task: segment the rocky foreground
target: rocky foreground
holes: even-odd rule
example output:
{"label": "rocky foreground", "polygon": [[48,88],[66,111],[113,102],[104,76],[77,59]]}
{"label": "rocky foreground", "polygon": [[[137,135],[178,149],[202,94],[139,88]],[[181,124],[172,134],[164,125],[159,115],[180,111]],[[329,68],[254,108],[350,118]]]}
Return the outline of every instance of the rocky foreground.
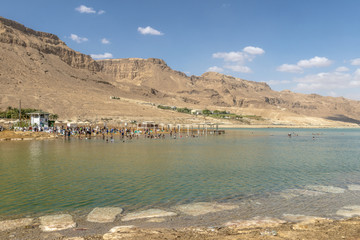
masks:
{"label": "rocky foreground", "polygon": [[[179,205],[174,210],[151,209],[129,213],[121,216],[123,209],[116,207],[95,208],[85,217],[74,217],[69,214],[48,215],[37,218],[25,218],[0,221],[0,239],[25,239],[29,240],[50,239],[76,240],[97,239],[109,240],[128,239],[360,239],[360,218],[353,218],[345,220],[334,220],[316,217],[299,215],[289,215],[285,216],[288,221],[274,218],[258,217],[248,220],[237,220],[229,221],[220,226],[210,227],[165,227],[164,223],[169,222],[179,214],[195,217],[202,216],[211,218],[212,213],[235,210],[237,205],[200,202],[198,203]],[[143,226],[147,223],[148,227]]]}

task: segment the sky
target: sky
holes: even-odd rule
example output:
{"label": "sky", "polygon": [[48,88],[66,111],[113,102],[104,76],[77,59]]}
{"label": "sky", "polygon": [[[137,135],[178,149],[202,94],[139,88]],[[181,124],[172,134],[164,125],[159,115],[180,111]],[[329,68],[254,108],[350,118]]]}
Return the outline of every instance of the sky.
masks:
{"label": "sky", "polygon": [[48,0],[16,0],[8,1],[2,0],[0,7],[0,16],[14,20],[34,30],[56,34],[71,48],[82,53],[90,55],[95,59],[112,58],[161,58],[172,68],[190,75],[201,75],[209,70],[248,80],[268,83],[272,89],[279,91],[284,90],[307,94],[314,93],[326,96],[343,97],[360,100],[360,1],[356,0],[101,0],[64,0],[60,1]]}

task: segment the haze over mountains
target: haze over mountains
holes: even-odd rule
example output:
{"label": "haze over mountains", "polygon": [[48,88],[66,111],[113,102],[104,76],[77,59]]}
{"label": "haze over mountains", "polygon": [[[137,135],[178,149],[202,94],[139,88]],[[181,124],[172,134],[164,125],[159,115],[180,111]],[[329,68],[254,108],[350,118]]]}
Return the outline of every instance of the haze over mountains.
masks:
{"label": "haze over mountains", "polygon": [[[36,108],[58,114],[61,119],[81,120],[106,118],[121,119],[171,121],[183,122],[199,120],[192,116],[167,110],[158,109],[156,105],[160,104],[195,109],[226,110],[236,114],[261,116],[265,124],[326,125],[342,125],[346,122],[360,124],[360,102],[343,98],[325,97],[314,94],[307,95],[294,93],[286,90],[280,92],[274,91],[265,83],[249,81],[213,72],[207,72],[200,76],[188,76],[181,72],[173,70],[162,59],[139,59],[135,58],[121,59],[94,60],[89,56],[70,49],[66,44],[53,34],[40,32],[30,29],[14,21],[0,17],[0,108],[4,109],[9,106],[17,107],[21,98],[23,107]],[[121,99],[110,99],[111,95]]]}

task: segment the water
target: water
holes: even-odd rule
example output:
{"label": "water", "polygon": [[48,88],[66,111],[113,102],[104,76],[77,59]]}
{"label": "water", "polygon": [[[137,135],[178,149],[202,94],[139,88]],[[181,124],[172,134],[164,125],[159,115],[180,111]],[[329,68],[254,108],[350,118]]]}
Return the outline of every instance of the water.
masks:
{"label": "water", "polygon": [[[263,203],[261,211],[274,215],[292,208],[300,203],[304,209],[326,215],[336,203],[342,202],[337,208],[347,204],[360,204],[358,193],[347,190],[348,184],[360,184],[360,129],[251,129],[243,130],[227,130],[225,135],[194,138],[162,139],[141,139],[123,142],[117,137],[114,143],[107,143],[100,139],[82,140],[76,139],[64,140],[5,142],[0,143],[0,217],[34,215],[57,212],[87,211],[93,207],[106,206],[118,206],[130,210],[154,207],[170,207],[178,204],[202,201],[232,202],[255,201]],[[305,189],[310,185],[320,185],[340,187],[346,190],[344,194],[329,194],[315,202],[311,202],[310,197],[294,198],[283,196],[291,189]],[[288,132],[295,132],[291,138],[287,137]]]}

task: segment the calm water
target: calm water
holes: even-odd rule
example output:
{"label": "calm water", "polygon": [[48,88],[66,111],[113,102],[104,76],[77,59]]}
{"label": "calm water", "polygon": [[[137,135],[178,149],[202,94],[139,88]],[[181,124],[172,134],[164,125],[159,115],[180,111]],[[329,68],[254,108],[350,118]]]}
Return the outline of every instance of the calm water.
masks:
{"label": "calm water", "polygon": [[[142,139],[123,142],[116,138],[114,143],[106,143],[101,139],[82,140],[74,139],[69,140],[5,142],[0,143],[0,216],[36,214],[63,211],[84,211],[97,206],[119,206],[128,209],[137,209],[157,206],[162,207],[170,207],[177,204],[201,201],[241,201],[245,199],[261,199],[278,194],[289,189],[302,189],[309,185],[322,185],[346,188],[347,184],[360,184],[360,129],[338,129],[334,130],[322,129],[291,130],[287,129],[250,129],[248,130],[227,130],[225,135],[190,138],[156,140]],[[298,135],[289,138],[286,133],[294,131]]]}

